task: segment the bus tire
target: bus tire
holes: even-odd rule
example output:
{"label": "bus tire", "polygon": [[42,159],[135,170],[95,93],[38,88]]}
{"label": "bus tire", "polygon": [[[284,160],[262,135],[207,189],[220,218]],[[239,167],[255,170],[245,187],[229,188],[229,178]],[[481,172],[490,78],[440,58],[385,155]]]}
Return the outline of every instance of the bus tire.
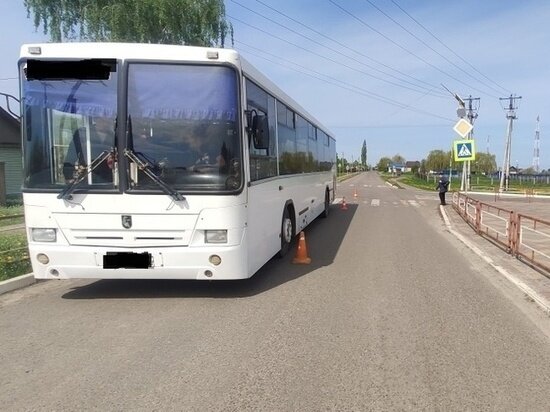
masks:
{"label": "bus tire", "polygon": [[328,190],[326,190],[325,194],[324,209],[321,215],[323,218],[327,218],[329,216],[330,208],[330,195]]}
{"label": "bus tire", "polygon": [[292,219],[290,215],[289,208],[285,207],[282,218],[281,227],[281,235],[280,233],[281,241],[281,247],[278,256],[281,258],[287,254],[290,249],[291,244],[293,239],[294,231],[294,224]]}

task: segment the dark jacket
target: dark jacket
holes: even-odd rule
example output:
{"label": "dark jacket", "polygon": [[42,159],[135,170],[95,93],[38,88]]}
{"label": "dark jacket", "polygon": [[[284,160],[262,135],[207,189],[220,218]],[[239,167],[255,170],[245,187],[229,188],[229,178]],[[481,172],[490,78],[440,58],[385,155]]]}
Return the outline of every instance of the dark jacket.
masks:
{"label": "dark jacket", "polygon": [[436,188],[440,193],[444,193],[448,191],[449,182],[446,177],[445,178],[444,176],[440,178],[438,184]]}

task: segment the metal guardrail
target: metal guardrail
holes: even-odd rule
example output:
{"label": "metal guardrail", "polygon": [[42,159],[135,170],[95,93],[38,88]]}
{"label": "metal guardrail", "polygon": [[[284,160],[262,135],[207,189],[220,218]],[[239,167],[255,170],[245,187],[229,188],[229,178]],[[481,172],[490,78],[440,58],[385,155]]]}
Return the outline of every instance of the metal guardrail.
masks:
{"label": "metal guardrail", "polygon": [[480,235],[490,239],[509,253],[517,258],[550,273],[550,222],[540,219],[501,208],[479,201],[461,193],[453,192],[452,197],[452,203],[454,208],[461,217]]}

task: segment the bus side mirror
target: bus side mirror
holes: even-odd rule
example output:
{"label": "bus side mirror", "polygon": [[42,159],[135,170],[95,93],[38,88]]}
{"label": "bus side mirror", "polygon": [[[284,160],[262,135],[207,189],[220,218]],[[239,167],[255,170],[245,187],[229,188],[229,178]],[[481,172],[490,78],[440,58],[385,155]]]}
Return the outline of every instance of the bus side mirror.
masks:
{"label": "bus side mirror", "polygon": [[267,116],[261,115],[255,115],[252,120],[252,137],[255,149],[262,149],[266,150],[269,149],[269,127],[268,120]]}

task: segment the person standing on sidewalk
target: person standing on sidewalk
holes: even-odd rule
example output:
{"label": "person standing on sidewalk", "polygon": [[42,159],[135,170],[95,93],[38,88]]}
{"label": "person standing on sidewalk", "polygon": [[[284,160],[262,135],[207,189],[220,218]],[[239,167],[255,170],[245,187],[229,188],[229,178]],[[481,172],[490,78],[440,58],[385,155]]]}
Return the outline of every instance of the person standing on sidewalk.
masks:
{"label": "person standing on sidewalk", "polygon": [[448,190],[449,182],[446,177],[442,174],[439,175],[439,180],[438,184],[436,188],[439,192],[440,204],[442,205],[446,205],[445,195]]}

